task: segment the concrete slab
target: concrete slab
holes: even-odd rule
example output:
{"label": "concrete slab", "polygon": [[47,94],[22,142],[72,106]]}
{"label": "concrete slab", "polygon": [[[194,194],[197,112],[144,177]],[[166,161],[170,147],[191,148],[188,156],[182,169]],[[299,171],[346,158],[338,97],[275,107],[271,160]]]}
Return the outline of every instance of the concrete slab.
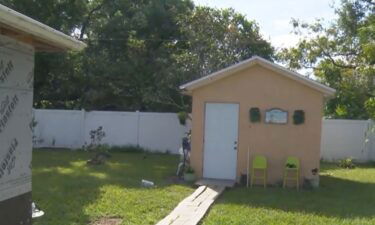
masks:
{"label": "concrete slab", "polygon": [[198,180],[195,184],[199,186],[217,186],[230,187],[234,187],[234,186],[236,182],[235,180],[231,180],[215,179],[207,178],[203,178],[199,180]]}

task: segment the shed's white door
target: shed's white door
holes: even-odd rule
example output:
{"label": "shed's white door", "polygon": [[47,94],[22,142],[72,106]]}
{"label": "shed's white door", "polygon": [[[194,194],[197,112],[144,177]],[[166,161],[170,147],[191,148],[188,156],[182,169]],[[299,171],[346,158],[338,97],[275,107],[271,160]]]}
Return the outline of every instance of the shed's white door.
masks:
{"label": "shed's white door", "polygon": [[204,158],[203,175],[204,178],[226,179],[235,180],[236,176],[237,152],[238,130],[238,124],[239,104],[210,103],[206,103],[205,108]]}

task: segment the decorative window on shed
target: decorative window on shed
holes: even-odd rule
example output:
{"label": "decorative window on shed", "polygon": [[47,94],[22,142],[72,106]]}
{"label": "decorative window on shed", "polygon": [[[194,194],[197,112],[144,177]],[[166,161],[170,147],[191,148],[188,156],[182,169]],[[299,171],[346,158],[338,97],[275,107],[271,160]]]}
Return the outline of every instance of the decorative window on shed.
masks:
{"label": "decorative window on shed", "polygon": [[286,124],[288,121],[288,112],[278,108],[274,108],[266,111],[265,116],[265,121],[266,123],[277,124]]}

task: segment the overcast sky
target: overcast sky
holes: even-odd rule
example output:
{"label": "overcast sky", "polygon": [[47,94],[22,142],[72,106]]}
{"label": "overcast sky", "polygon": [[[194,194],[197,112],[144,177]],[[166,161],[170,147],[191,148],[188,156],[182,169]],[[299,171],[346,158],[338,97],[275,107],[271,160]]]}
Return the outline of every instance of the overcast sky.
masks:
{"label": "overcast sky", "polygon": [[[330,6],[335,4],[335,0],[194,0],[196,5],[202,5],[220,8],[233,8],[237,11],[247,16],[247,19],[254,20],[259,24],[261,32],[264,38],[271,41],[274,47],[288,47],[296,43],[299,39],[295,35],[291,34],[292,26],[290,23],[292,17],[307,22],[313,22],[317,18],[324,18],[325,22],[334,18],[334,10]],[[337,5],[338,0],[336,0]]]}

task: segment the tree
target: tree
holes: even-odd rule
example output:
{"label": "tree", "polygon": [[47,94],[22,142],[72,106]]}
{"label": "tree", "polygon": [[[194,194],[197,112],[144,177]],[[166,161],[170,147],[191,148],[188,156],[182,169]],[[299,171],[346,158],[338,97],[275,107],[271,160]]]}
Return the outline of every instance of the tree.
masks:
{"label": "tree", "polygon": [[259,33],[259,28],[255,22],[247,20],[244,15],[238,13],[231,9],[222,9],[220,10],[207,7],[196,7],[192,14],[190,14],[181,21],[181,28],[186,40],[187,51],[180,55],[180,63],[186,66],[187,73],[194,73],[194,78],[198,78],[235,63],[251,57],[255,55],[261,56],[272,61],[273,55],[273,49],[269,43],[263,39]]}
{"label": "tree", "polygon": [[174,0],[164,1],[129,1],[117,0],[105,5],[101,11],[101,18],[94,24],[87,40],[89,47],[87,51],[88,61],[88,73],[97,81],[87,85],[85,107],[92,107],[97,109],[112,110],[172,111],[176,109],[176,105],[166,101],[164,99],[170,99],[170,96],[163,96],[163,102],[156,98],[160,83],[173,65],[172,55],[179,48],[172,44],[180,38],[178,18],[193,9],[193,4],[189,1]]}
{"label": "tree", "polygon": [[272,60],[273,56],[274,50],[268,42],[263,39],[259,33],[259,28],[255,22],[247,20],[244,15],[238,13],[231,9],[224,9],[220,10],[207,7],[195,7],[190,13],[184,14],[178,21],[181,37],[168,44],[175,49],[172,55],[172,64],[160,78],[159,83],[153,91],[153,100],[160,102],[167,102],[175,106],[175,110],[183,110],[188,108],[189,104],[189,99],[181,97],[178,87],[182,84],[209,74],[220,69],[256,55]]}
{"label": "tree", "polygon": [[[375,4],[370,0],[342,0],[340,7],[336,9],[337,19],[328,26],[324,26],[321,20],[316,21],[316,23],[310,24],[302,23],[297,20],[292,20],[296,33],[301,35],[302,39],[296,46],[289,49],[283,49],[278,55],[280,59],[287,63],[290,68],[295,69],[308,68],[313,69],[314,73],[318,80],[336,89],[337,91],[335,98],[328,101],[325,111],[326,116],[336,118],[359,119],[367,119],[375,116],[374,82],[375,74],[375,12]],[[309,37],[302,36],[307,33]]]}
{"label": "tree", "polygon": [[[35,57],[34,100],[34,107],[41,108],[79,108],[79,99],[82,94],[81,89],[85,77],[81,71],[82,61],[84,53],[37,53]],[[9,7],[32,18],[42,22],[50,26],[67,34],[76,35],[76,32],[81,30],[85,21],[87,21],[88,16],[92,9],[100,1],[78,0],[62,0],[58,1],[44,0],[33,1],[13,0],[0,0],[0,3]]]}
{"label": "tree", "polygon": [[[47,1],[44,8],[43,3],[27,4],[20,0],[0,0],[20,11],[65,32],[82,39],[89,45],[82,53],[70,53],[54,55],[47,53],[38,54],[36,58],[35,106],[41,108],[84,108],[90,110],[131,110],[154,111],[181,111],[189,108],[189,98],[182,96],[177,86],[202,76],[231,64],[258,54],[269,59],[273,59],[273,48],[260,36],[258,26],[233,10],[218,10],[205,7],[197,7],[189,0],[76,0]],[[66,5],[72,2],[82,4],[76,10]],[[64,15],[58,20],[58,14]],[[43,11],[40,15],[36,11]]]}

